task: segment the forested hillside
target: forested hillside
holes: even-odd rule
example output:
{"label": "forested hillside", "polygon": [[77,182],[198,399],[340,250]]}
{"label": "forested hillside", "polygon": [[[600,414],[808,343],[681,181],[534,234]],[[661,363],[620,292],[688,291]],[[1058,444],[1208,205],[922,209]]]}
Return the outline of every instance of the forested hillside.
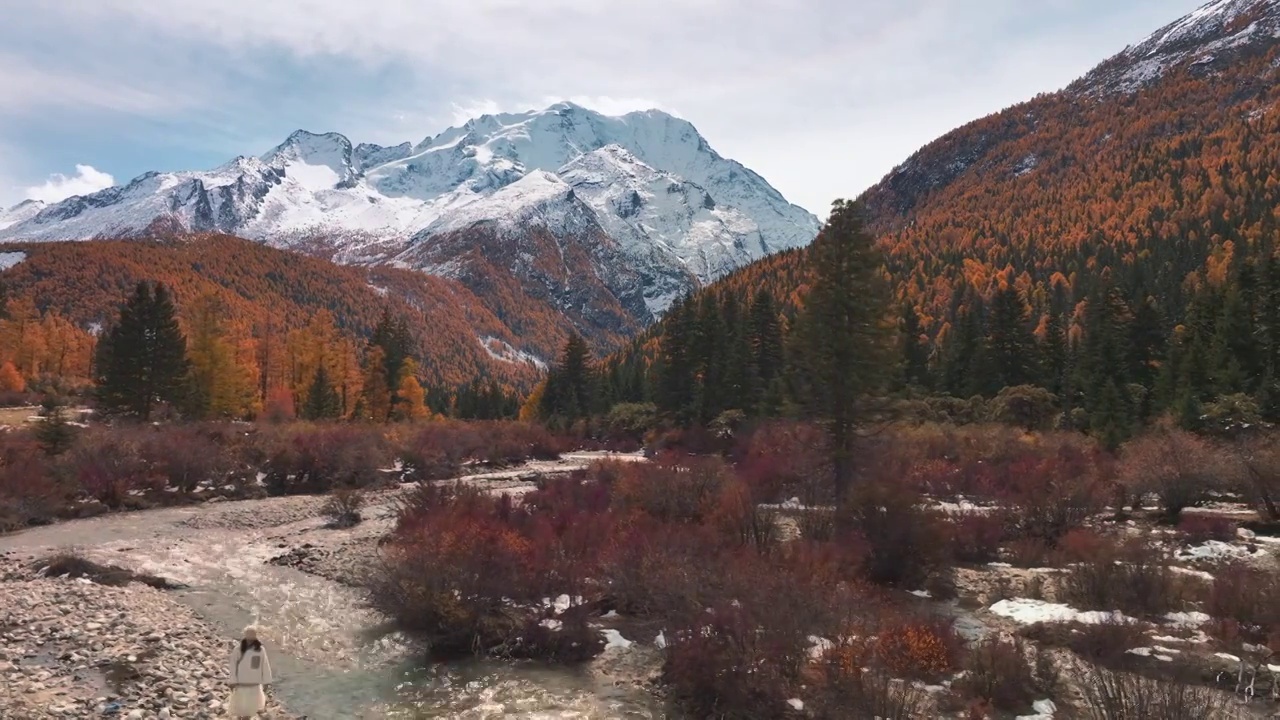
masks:
{"label": "forested hillside", "polygon": [[0,274],[7,297],[4,320],[0,320],[0,363],[11,361],[23,378],[33,379],[45,375],[88,378],[94,331],[112,323],[120,306],[139,281],[159,281],[172,289],[184,326],[189,329],[193,310],[207,301],[217,302],[218,313],[240,354],[257,369],[263,388],[310,382],[308,371],[296,362],[305,346],[325,345],[338,354],[356,354],[385,311],[405,321],[415,344],[423,382],[431,387],[458,388],[479,379],[492,379],[512,389],[527,388],[541,371],[529,358],[512,349],[517,345],[552,354],[566,333],[553,323],[539,323],[536,306],[508,319],[522,330],[518,335],[459,282],[400,269],[348,267],[220,234],[162,241],[127,240],[13,245],[0,250],[22,259]]}
{"label": "forested hillside", "polygon": [[[1211,31],[1234,38],[1225,51],[1179,45],[1160,75],[1125,85],[1137,62],[1129,50],[1061,92],[1044,95],[958,129],[923,148],[860,198],[869,229],[877,236],[900,330],[896,389],[900,397],[994,398],[1010,387],[1046,390],[1060,422],[1120,437],[1162,412],[1173,412],[1191,425],[1203,419],[1206,404],[1254,402],[1264,418],[1280,419],[1275,377],[1280,366],[1280,267],[1274,257],[1280,225],[1280,57],[1274,38],[1250,29],[1280,13],[1275,3],[1262,2]],[[727,355],[716,348],[723,336],[757,354],[764,337],[750,311],[764,299],[777,306],[777,323],[784,335],[810,287],[812,250],[806,249],[771,256],[737,272],[672,310],[665,320],[605,366],[605,395],[662,402],[663,357],[671,347],[694,343],[695,398],[726,398],[697,413],[704,422],[716,410],[764,411],[753,403],[768,402],[760,371],[769,365],[740,349]],[[748,390],[705,386],[743,375],[752,374]],[[1144,48],[1173,33],[1158,31]]]}

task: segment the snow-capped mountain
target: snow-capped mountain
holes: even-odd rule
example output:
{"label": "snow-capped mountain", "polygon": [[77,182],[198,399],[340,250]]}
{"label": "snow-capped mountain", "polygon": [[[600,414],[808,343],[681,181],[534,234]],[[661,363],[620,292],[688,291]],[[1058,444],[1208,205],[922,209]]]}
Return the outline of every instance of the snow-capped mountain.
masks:
{"label": "snow-capped mountain", "polygon": [[37,200],[26,200],[6,210],[0,208],[0,230],[4,229],[33,217],[45,208],[45,202]]}
{"label": "snow-capped mountain", "polygon": [[1148,85],[1163,76],[1171,68],[1185,63],[1211,73],[1218,63],[1229,63],[1234,53],[1268,49],[1280,36],[1280,0],[1212,0],[1191,13],[1164,27],[1104,63],[1079,82],[1090,93],[1132,92]]}
{"label": "snow-capped mountain", "polygon": [[464,250],[465,244],[436,242],[441,238],[482,228],[503,238],[538,230],[560,239],[589,233],[610,238],[617,246],[606,254],[629,266],[614,273],[640,279],[615,290],[641,294],[644,313],[661,313],[676,295],[770,253],[807,244],[819,230],[818,218],[789,202],[759,175],[715,152],[690,123],[656,110],[611,117],[565,102],[543,110],[517,114],[486,115],[418,142],[386,147],[352,143],[341,134],[298,131],[263,156],[242,156],[210,171],[147,173],[126,184],[15,215],[0,215],[0,240],[64,240],[135,236],[161,232],[226,232],[285,247],[320,242],[343,262],[394,262],[436,272],[457,271],[456,259],[431,249],[434,244]]}

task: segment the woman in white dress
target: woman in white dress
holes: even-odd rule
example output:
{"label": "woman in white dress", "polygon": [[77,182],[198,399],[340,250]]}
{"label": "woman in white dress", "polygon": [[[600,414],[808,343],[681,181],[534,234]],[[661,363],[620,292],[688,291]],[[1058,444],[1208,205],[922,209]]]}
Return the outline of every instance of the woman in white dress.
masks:
{"label": "woman in white dress", "polygon": [[230,716],[243,719],[251,718],[265,709],[266,698],[263,686],[273,682],[269,661],[264,648],[258,638],[256,628],[250,626],[245,628],[242,639],[232,652],[230,667],[230,680],[232,691],[227,704],[227,711]]}

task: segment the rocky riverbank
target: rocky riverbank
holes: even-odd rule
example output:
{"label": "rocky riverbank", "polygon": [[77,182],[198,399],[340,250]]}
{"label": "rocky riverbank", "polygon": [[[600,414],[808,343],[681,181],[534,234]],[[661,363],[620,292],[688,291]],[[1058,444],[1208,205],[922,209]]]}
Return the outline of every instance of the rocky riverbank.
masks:
{"label": "rocky riverbank", "polygon": [[[44,720],[48,718],[224,718],[227,664],[234,637],[246,621],[258,621],[279,668],[277,686],[269,693],[268,718],[364,719],[412,716],[412,712],[444,713],[452,717],[496,718],[524,710],[586,718],[662,716],[645,709],[660,663],[652,646],[609,651],[583,673],[496,663],[473,663],[458,667],[421,668],[411,641],[387,630],[362,601],[361,579],[377,560],[378,540],[393,526],[397,499],[411,484],[368,493],[359,526],[335,530],[321,513],[326,497],[299,496],[227,501],[102,516],[0,536],[0,706],[0,720]],[[38,570],[39,560],[71,551],[94,562],[159,576],[184,587],[163,591],[136,582],[113,587],[82,579],[44,577]],[[576,457],[463,479],[492,491],[520,493],[532,488],[531,475],[571,471],[591,459]],[[657,633],[621,630],[639,640]]]}
{"label": "rocky riverbank", "polygon": [[[232,646],[228,639],[164,592],[136,583],[110,588],[84,579],[11,576],[0,588],[0,718],[18,720],[103,717],[138,718],[222,718],[227,695],[226,670]],[[284,720],[296,717],[283,710],[268,691],[268,718]]]}

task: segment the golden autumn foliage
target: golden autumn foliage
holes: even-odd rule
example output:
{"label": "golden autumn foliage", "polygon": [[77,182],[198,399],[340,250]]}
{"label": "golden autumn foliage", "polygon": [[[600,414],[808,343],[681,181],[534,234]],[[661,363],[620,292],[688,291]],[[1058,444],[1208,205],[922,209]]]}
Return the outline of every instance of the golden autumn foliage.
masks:
{"label": "golden autumn foliage", "polygon": [[1268,250],[1280,229],[1275,210],[1280,202],[1280,52],[1273,46],[1249,52],[1210,72],[1182,65],[1136,93],[1090,96],[1082,85],[1039,97],[964,126],[924,148],[863,197],[897,283],[899,302],[915,304],[922,318],[945,318],[964,285],[988,296],[999,282],[1013,280],[1039,315],[1057,287],[1067,286],[1081,298],[1082,286],[1105,277],[1149,295],[1167,295],[1177,305],[1185,275],[1202,270],[1210,283],[1221,283],[1240,256]]}
{"label": "golden autumn foliage", "polygon": [[211,418],[237,418],[255,414],[261,406],[258,394],[258,370],[251,347],[247,345],[247,337],[238,337],[235,330],[227,326],[224,307],[215,296],[208,295],[198,298],[187,311],[185,321],[192,390],[199,405],[198,414]]}
{"label": "golden autumn foliage", "polygon": [[[480,377],[495,378],[505,390],[528,389],[540,374],[534,364],[496,360],[481,344],[479,337],[493,338],[538,356],[552,357],[567,336],[568,324],[549,307],[513,296],[500,300],[479,296],[455,280],[397,268],[340,266],[325,259],[279,250],[228,235],[202,235],[170,240],[100,240],[71,243],[27,243],[3,247],[23,251],[27,259],[0,273],[9,294],[9,320],[0,321],[0,361],[10,360],[25,378],[45,373],[87,377],[94,343],[88,328],[109,326],[123,301],[140,280],[158,281],[173,289],[176,304],[186,321],[189,307],[202,297],[218,301],[238,358],[254,357],[259,402],[277,385],[299,390],[299,371],[316,368],[317,342],[335,340],[340,345],[324,350],[326,365],[338,385],[346,378],[345,413],[351,413],[359,396],[359,371],[352,361],[363,351],[365,339],[385,309],[405,318],[418,345],[421,381],[428,387],[461,387]],[[504,322],[491,307],[503,311]]]}
{"label": "golden autumn foliage", "polygon": [[[1136,93],[1090,96],[1079,86],[1039,97],[966,125],[929,144],[862,196],[871,228],[878,236],[898,306],[914,306],[923,331],[935,339],[959,311],[967,311],[973,298],[986,298],[1003,284],[1015,286],[1029,304],[1032,322],[1039,323],[1053,304],[1068,311],[1068,336],[1079,337],[1080,302],[1103,282],[1117,284],[1139,297],[1157,297],[1166,316],[1177,319],[1197,283],[1221,284],[1244,259],[1272,251],[1280,233],[1280,48],[1247,53],[1208,73],[1183,65]],[[735,292],[742,298],[766,287],[790,314],[802,305],[811,275],[804,249],[779,253],[730,274],[713,286],[713,292]]]}
{"label": "golden autumn foliage", "polygon": [[416,364],[411,360],[407,360],[401,372],[401,379],[396,393],[398,401],[396,405],[395,412],[397,419],[409,421],[420,420],[430,417],[430,412],[425,403],[425,393],[416,376],[417,369]]}
{"label": "golden autumn foliage", "polygon": [[12,362],[6,361],[0,367],[0,391],[20,393],[25,391],[26,387],[25,381]]}

